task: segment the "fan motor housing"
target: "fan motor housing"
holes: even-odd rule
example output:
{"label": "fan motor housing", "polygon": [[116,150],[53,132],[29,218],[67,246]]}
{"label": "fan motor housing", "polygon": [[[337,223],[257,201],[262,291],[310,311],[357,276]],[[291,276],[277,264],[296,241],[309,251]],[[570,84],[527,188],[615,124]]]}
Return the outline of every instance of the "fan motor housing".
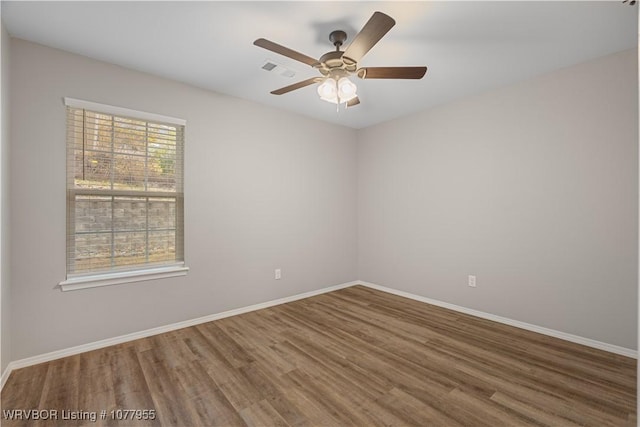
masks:
{"label": "fan motor housing", "polygon": [[314,65],[320,72],[322,74],[326,76],[330,75],[332,76],[340,74],[341,75],[348,75],[355,72],[357,68],[357,63],[349,58],[343,56],[344,52],[339,49],[343,45],[347,38],[346,32],[339,30],[335,30],[329,34],[329,39],[336,48],[336,51],[327,52],[322,56],[320,58],[318,64]]}
{"label": "fan motor housing", "polygon": [[351,61],[347,58],[343,58],[343,51],[332,51],[324,54],[319,60],[319,65],[318,69],[323,75],[327,75],[331,70],[341,69],[351,73],[356,71],[357,65],[356,61]]}

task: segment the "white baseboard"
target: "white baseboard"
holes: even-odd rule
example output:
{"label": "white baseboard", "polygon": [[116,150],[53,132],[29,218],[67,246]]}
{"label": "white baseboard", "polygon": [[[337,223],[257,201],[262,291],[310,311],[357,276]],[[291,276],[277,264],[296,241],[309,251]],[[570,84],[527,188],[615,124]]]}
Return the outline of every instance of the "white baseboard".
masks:
{"label": "white baseboard", "polygon": [[362,281],[357,282],[364,286],[403,297],[434,305],[470,315],[504,324],[550,336],[594,348],[636,359],[638,358],[638,354],[637,350],[630,349],[567,333],[535,325],[464,307],[421,296],[375,284]]}
{"label": "white baseboard", "polygon": [[236,309],[141,331],[47,353],[10,362],[0,378],[0,391],[3,388],[12,371],[18,369],[97,349],[196,325],[274,306],[326,293],[356,285],[360,285],[385,292],[434,305],[489,320],[554,337],[632,358],[638,358],[638,351],[542,327],[460,306],[397,290],[383,286],[363,281],[353,281],[308,292]]}
{"label": "white baseboard", "polygon": [[2,373],[2,375],[0,377],[0,391],[1,391],[5,384],[12,370],[11,363],[11,361]]}
{"label": "white baseboard", "polygon": [[0,390],[2,389],[12,371],[18,369],[98,349],[159,334],[200,324],[274,306],[330,292],[352,286],[361,283],[357,281],[353,281],[287,297],[236,309],[158,327],[102,340],[69,348],[59,350],[10,362],[0,378]]}

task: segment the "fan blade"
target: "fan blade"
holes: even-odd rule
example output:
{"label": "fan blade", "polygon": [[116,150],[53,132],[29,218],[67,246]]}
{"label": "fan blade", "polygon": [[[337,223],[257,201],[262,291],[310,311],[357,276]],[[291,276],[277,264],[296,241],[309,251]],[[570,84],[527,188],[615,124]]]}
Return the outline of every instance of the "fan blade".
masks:
{"label": "fan blade", "polygon": [[428,68],[423,66],[424,67],[365,67],[357,70],[357,76],[363,79],[421,79],[425,74]]}
{"label": "fan blade", "polygon": [[315,78],[310,78],[282,88],[272,91],[271,94],[277,95],[281,95],[310,85],[318,82],[323,79],[320,77],[313,77]]}
{"label": "fan blade", "polygon": [[357,105],[360,104],[360,101],[358,97],[356,95],[356,97],[352,99],[347,102],[347,107],[352,107]]}
{"label": "fan blade", "polygon": [[353,41],[344,52],[343,56],[357,63],[395,24],[395,20],[384,13],[379,12],[375,12],[359,33],[355,37]]}
{"label": "fan blade", "polygon": [[318,63],[317,60],[308,56],[298,52],[275,43],[270,41],[263,38],[259,38],[252,43],[257,46],[290,58],[306,64],[312,66]]}

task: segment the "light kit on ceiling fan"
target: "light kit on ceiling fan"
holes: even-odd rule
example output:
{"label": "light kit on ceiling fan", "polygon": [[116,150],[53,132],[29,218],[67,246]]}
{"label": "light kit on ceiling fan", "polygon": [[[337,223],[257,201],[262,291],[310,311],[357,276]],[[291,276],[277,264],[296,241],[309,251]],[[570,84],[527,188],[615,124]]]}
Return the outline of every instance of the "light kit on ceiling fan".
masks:
{"label": "light kit on ceiling fan", "polygon": [[355,84],[348,79],[348,77],[342,77],[338,79],[332,77],[328,77],[319,84],[317,91],[321,99],[328,102],[336,104],[343,104],[348,105],[348,102],[357,97],[357,88]]}
{"label": "light kit on ceiling fan", "polygon": [[357,86],[348,78],[354,75],[362,79],[420,79],[426,74],[427,66],[409,67],[364,67],[358,68],[358,63],[371,49],[395,24],[394,19],[381,12],[375,12],[359,33],[355,37],[353,41],[344,51],[339,50],[347,38],[347,34],[342,30],[333,31],[328,38],[334,45],[336,50],[325,53],[318,60],[265,39],[261,38],[254,41],[255,45],[306,64],[318,70],[323,77],[313,77],[273,91],[270,94],[280,95],[314,84],[318,83],[317,91],[320,99],[337,105],[344,104],[348,107],[358,105],[360,101],[357,95]]}

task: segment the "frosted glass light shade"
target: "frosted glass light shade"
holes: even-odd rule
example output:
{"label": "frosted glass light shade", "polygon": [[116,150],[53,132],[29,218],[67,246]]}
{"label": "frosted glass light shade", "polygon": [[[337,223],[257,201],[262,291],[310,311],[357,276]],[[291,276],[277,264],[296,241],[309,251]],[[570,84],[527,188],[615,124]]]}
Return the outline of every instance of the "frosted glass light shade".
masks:
{"label": "frosted glass light shade", "polygon": [[328,100],[336,98],[337,94],[337,88],[334,79],[329,78],[319,85],[317,90],[319,95],[322,99]]}
{"label": "frosted glass light shade", "polygon": [[346,102],[356,97],[356,92],[357,88],[355,84],[345,77],[342,77],[338,82],[338,96],[341,103]]}

